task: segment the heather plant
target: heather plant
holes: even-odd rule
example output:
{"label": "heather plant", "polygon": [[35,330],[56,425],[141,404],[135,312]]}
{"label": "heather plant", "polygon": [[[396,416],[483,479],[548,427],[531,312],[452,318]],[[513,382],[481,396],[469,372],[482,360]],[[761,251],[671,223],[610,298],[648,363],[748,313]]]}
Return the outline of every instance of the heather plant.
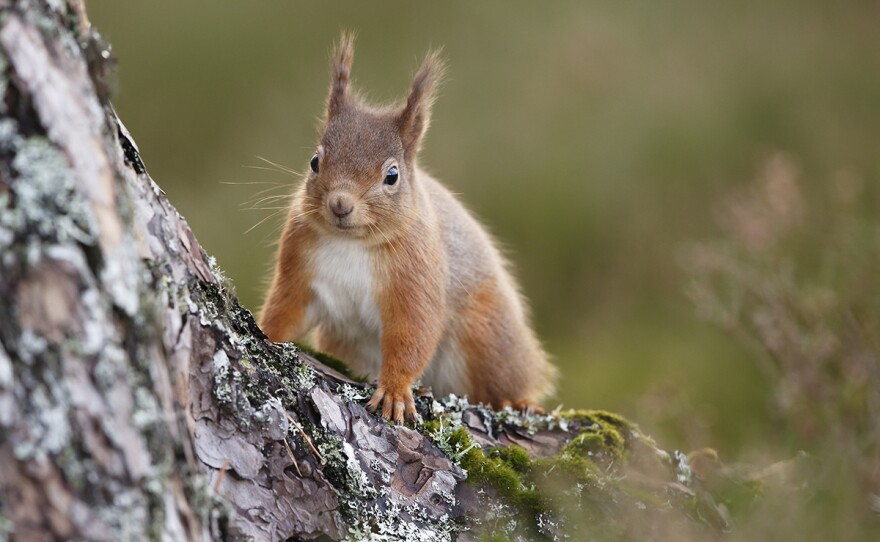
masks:
{"label": "heather plant", "polygon": [[827,183],[812,185],[804,182],[793,159],[778,153],[767,160],[756,180],[747,187],[723,200],[715,211],[722,236],[717,240],[700,242],[689,249],[684,262],[693,277],[688,291],[700,315],[736,337],[750,352],[775,390],[767,412],[778,423],[780,438],[790,453],[803,449],[801,469],[786,469],[785,498],[762,498],[759,512],[747,518],[740,534],[745,538],[781,539],[792,536],[840,540],[865,538],[878,529],[880,514],[880,292],[877,281],[880,270],[880,223],[875,219],[872,188],[850,173],[838,173]]}

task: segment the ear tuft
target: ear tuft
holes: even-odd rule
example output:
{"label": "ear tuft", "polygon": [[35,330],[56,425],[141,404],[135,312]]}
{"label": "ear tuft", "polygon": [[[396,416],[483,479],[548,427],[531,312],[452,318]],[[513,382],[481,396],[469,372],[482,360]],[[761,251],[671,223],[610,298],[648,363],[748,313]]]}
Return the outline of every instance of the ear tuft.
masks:
{"label": "ear tuft", "polygon": [[442,49],[435,49],[428,54],[413,78],[409,95],[406,103],[399,116],[399,130],[405,153],[408,156],[413,157],[417,154],[420,141],[429,126],[431,109],[437,94],[437,91],[445,73],[445,63],[441,57]]}
{"label": "ear tuft", "polygon": [[353,32],[343,31],[333,51],[331,59],[331,86],[327,106],[328,118],[336,115],[344,106],[348,96],[348,89],[350,81],[350,76],[354,53],[354,44],[355,36]]}

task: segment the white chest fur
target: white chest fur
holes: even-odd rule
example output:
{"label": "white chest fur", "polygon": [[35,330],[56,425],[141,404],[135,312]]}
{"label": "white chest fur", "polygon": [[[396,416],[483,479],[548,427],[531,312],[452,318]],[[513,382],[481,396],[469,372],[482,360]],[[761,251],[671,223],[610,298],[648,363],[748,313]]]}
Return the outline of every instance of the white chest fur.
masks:
{"label": "white chest fur", "polygon": [[371,258],[368,248],[357,240],[338,237],[329,237],[321,240],[314,256],[313,300],[308,312],[314,324],[329,325],[341,331],[354,334],[375,333],[377,337],[381,332],[381,321],[375,297],[375,290]]}
{"label": "white chest fur", "polygon": [[[382,323],[376,300],[376,289],[370,250],[358,241],[339,237],[331,237],[320,240],[313,262],[312,301],[308,308],[306,317],[310,327],[317,325],[321,327],[323,334],[331,334],[336,341],[343,340],[348,346],[348,362],[357,374],[371,378],[378,378],[382,360],[381,347]],[[434,387],[437,393],[467,393],[465,364],[452,337],[447,335],[441,343],[422,379],[424,384]]]}

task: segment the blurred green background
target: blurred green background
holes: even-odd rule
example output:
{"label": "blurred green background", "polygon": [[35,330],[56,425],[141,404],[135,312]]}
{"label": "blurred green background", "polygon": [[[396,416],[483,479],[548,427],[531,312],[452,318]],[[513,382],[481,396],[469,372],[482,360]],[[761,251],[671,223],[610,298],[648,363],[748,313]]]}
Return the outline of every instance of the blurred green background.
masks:
{"label": "blurred green background", "polygon": [[279,182],[275,192],[292,189],[296,178],[246,166],[266,166],[257,156],[303,171],[314,149],[316,120],[322,113],[328,80],[327,53],[342,28],[358,32],[355,84],[378,102],[403,98],[412,72],[429,47],[443,44],[450,69],[420,162],[462,196],[507,248],[532,305],[539,333],[561,369],[558,395],[548,406],[611,408],[630,416],[669,447],[717,446],[730,459],[782,438],[780,423],[771,414],[769,388],[746,351],[713,327],[698,320],[684,292],[688,277],[678,258],[686,243],[714,236],[717,204],[731,190],[748,184],[769,154],[783,150],[798,164],[804,184],[820,184],[840,171],[853,171],[872,181],[880,172],[880,6],[877,2],[759,1],[510,2],[231,2],[92,0],[87,3],[92,21],[114,48],[119,61],[116,108],[139,145],[150,172],[234,282],[243,304],[257,311],[282,215],[245,232],[273,212],[243,206],[268,184],[229,184]]}

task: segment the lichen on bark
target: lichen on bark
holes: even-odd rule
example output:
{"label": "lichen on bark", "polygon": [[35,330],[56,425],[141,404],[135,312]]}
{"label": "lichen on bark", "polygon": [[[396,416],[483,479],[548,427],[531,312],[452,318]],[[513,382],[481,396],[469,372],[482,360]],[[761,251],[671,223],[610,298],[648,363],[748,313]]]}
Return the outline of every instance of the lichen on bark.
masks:
{"label": "lichen on bark", "polygon": [[538,415],[488,409],[457,397],[437,398],[420,389],[416,403],[423,422],[414,427],[393,426],[363,407],[374,387],[335,370],[294,345],[269,343],[179,214],[148,175],[133,140],[107,100],[108,49],[89,26],[81,1],[0,0],[0,308],[0,531],[25,539],[47,537],[104,540],[311,539],[386,540],[561,539],[583,527],[584,516],[596,538],[625,538],[670,518],[698,529],[723,530],[728,526],[722,509],[689,473],[684,455],[662,451],[635,426],[612,414],[590,411]]}

